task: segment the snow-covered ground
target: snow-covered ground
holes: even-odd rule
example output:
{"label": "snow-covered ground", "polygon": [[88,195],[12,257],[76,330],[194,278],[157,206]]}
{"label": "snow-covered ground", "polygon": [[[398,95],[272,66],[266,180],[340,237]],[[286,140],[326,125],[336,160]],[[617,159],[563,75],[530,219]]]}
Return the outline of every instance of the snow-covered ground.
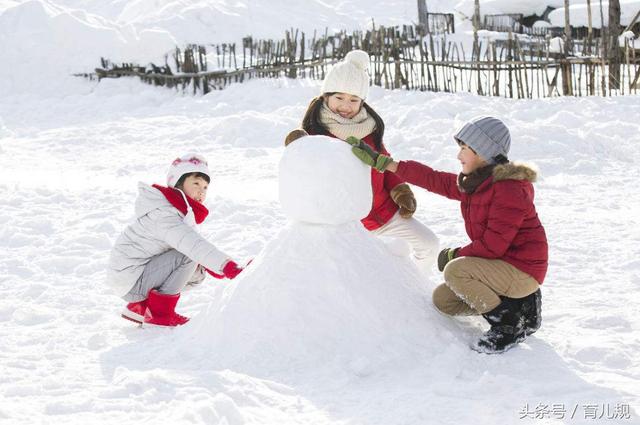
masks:
{"label": "snow-covered ground", "polygon": [[[319,90],[316,81],[256,80],[202,97],[180,96],[169,90],[139,85],[134,79],[95,84],[90,91],[61,99],[16,97],[0,101],[2,124],[0,167],[1,206],[0,311],[0,417],[3,423],[153,423],[165,418],[171,423],[351,423],[356,424],[513,423],[540,404],[557,405],[583,420],[595,406],[640,409],[640,318],[636,301],[639,285],[640,199],[634,195],[639,175],[636,161],[640,130],[640,105],[635,97],[567,99],[519,102],[470,96],[395,91],[373,88],[370,101],[387,122],[387,145],[396,158],[414,158],[444,170],[458,171],[451,134],[457,125],[473,115],[488,113],[505,118],[513,133],[512,157],[536,162],[542,177],[537,186],[537,205],[550,240],[550,270],[544,286],[544,321],[542,329],[521,346],[501,356],[478,355],[466,346],[481,330],[480,320],[459,324],[444,318],[423,325],[439,332],[437,355],[394,363],[359,376],[347,364],[340,374],[319,364],[305,370],[292,369],[267,376],[214,368],[206,337],[194,338],[189,326],[172,332],[137,329],[117,316],[122,303],[104,286],[104,270],[111,243],[132,215],[137,181],[162,182],[169,160],[193,148],[199,148],[213,163],[213,182],[208,203],[212,212],[203,232],[237,258],[253,258],[287,224],[277,201],[277,169],[285,133],[298,125],[308,100]],[[445,246],[457,246],[466,239],[456,204],[418,190],[418,218],[435,231]],[[222,296],[227,282],[209,281],[184,295],[182,311],[195,316],[194,325],[210,303]],[[521,419],[534,423],[553,423],[548,419]],[[639,423],[634,411],[625,423]],[[273,307],[291,308],[272,298]],[[439,283],[440,275],[434,271],[432,282]],[[184,335],[192,337],[185,348]]]}
{"label": "snow-covered ground", "polygon": [[[349,291],[368,287],[359,281],[341,295],[341,303],[302,309],[268,291],[269,308],[292,314],[291,344],[271,345],[263,360],[299,355],[288,367],[270,363],[242,368],[224,368],[216,359],[242,352],[248,341],[240,336],[229,350],[212,346],[208,313],[244,281],[240,278],[232,283],[211,280],[184,294],[179,310],[194,317],[189,325],[173,331],[137,328],[117,315],[123,303],[103,284],[110,246],[132,216],[138,181],[163,183],[168,162],[184,152],[199,149],[212,163],[213,180],[208,201],[211,214],[202,231],[221,248],[240,260],[258,258],[288,225],[278,201],[278,168],[286,132],[298,126],[307,104],[319,89],[319,81],[255,80],[198,98],[144,85],[133,79],[92,82],[68,77],[69,73],[90,70],[104,53],[150,61],[192,34],[208,38],[206,20],[215,18],[235,40],[249,27],[278,35],[295,22],[367,26],[371,16],[379,23],[405,23],[416,2],[370,2],[365,0],[312,2],[305,10],[295,0],[272,3],[210,1],[206,2],[94,0],[24,1],[0,0],[0,51],[6,65],[0,69],[0,424],[114,424],[145,423],[198,424],[391,424],[640,423],[640,309],[636,301],[640,287],[640,199],[637,195],[640,102],[637,97],[558,99],[523,101],[456,95],[372,89],[369,101],[387,123],[385,143],[397,159],[418,159],[443,170],[459,171],[451,134],[466,119],[483,113],[503,118],[513,133],[512,158],[537,163],[542,179],[536,184],[537,207],[550,241],[550,269],[543,290],[543,328],[523,344],[501,356],[478,355],[467,348],[486,325],[475,319],[457,322],[435,314],[425,296],[423,329],[410,308],[411,329],[426,336],[411,349],[383,345],[379,351],[398,359],[378,365],[376,352],[353,359],[332,356],[329,346],[356,353],[364,348],[352,345],[377,336],[366,310],[350,312],[350,323],[339,316],[357,294]],[[439,236],[443,246],[459,246],[466,238],[457,204],[416,189],[419,206],[416,216]],[[344,323],[371,333],[362,336],[325,328],[323,351],[303,354],[300,341],[310,341],[319,328],[304,328],[304,319],[320,313],[333,316],[326,323]],[[256,319],[249,303],[234,306],[239,330]],[[408,325],[392,315],[381,332],[406,331]],[[426,295],[442,278],[435,270],[420,290]],[[624,416],[629,407],[629,419],[607,420],[607,416]],[[432,11],[450,2],[428,2]],[[280,331],[274,341],[287,341],[287,334]],[[286,253],[294,248],[275,245]]]}

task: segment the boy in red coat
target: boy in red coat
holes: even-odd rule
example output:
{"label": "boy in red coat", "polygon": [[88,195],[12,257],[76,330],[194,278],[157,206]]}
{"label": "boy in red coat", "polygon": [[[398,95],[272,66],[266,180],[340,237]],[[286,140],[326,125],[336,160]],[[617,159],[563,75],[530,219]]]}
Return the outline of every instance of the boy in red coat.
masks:
{"label": "boy in red coat", "polygon": [[546,235],[535,208],[533,183],[537,173],[526,165],[509,162],[507,158],[511,142],[508,128],[499,120],[492,117],[478,117],[465,124],[453,137],[461,148],[458,155],[463,171],[458,175],[434,170],[427,166],[414,161],[394,161],[389,157],[374,151],[358,140],[350,139],[355,155],[379,171],[391,171],[407,182],[460,202],[466,230],[471,242],[463,247],[442,249],[438,258],[438,266],[446,281],[434,290],[433,301],[438,310],[449,315],[482,315],[492,327],[471,347],[478,351],[488,353],[504,352],[537,330],[541,323],[541,294],[538,286],[543,282],[548,267],[548,249]]}

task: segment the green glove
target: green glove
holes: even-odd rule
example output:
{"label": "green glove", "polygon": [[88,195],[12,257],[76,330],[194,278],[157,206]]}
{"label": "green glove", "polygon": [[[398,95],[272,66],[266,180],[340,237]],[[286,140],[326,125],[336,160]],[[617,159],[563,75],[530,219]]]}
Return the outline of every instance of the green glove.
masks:
{"label": "green glove", "polygon": [[439,253],[437,262],[439,271],[443,271],[447,263],[456,258],[456,255],[459,248],[445,248]]}
{"label": "green glove", "polygon": [[393,160],[392,158],[386,155],[380,154],[374,150],[364,142],[356,137],[350,136],[346,140],[352,147],[353,154],[366,164],[374,168],[380,172],[384,172],[386,168]]}

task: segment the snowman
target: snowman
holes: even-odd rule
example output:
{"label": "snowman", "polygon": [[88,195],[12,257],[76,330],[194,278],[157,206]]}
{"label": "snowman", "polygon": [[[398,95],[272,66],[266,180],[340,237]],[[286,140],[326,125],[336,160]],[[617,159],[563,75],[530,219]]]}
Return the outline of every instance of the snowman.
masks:
{"label": "snowman", "polygon": [[279,200],[289,223],[264,249],[240,278],[233,281],[217,299],[186,330],[199,347],[206,347],[205,356],[217,367],[264,375],[284,370],[306,370],[320,366],[337,368],[361,376],[370,374],[386,362],[416,361],[434,350],[438,351],[437,318],[430,300],[431,288],[410,260],[408,248],[393,242],[388,244],[373,236],[359,222],[370,211],[372,200],[370,169],[353,156],[349,145],[341,140],[324,136],[305,136],[286,146],[279,165]]}

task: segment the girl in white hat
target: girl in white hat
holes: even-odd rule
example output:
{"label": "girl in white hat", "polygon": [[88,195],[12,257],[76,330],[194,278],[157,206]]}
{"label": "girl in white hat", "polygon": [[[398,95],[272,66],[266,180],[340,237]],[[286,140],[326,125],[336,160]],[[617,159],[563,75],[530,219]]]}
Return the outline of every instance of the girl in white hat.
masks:
{"label": "girl in white hat", "polygon": [[151,186],[143,183],[138,184],[139,194],[135,206],[136,219],[123,232],[116,241],[111,253],[108,269],[108,282],[118,294],[128,303],[122,313],[123,318],[142,324],[171,327],[185,324],[190,319],[175,312],[175,307],[185,286],[189,283],[199,283],[204,279],[203,268],[217,278],[235,278],[243,269],[198,233],[197,228],[207,217],[209,211],[203,204],[206,198],[210,177],[207,161],[199,154],[188,154],[174,160],[170,166],[167,178],[167,187],[155,184]]}
{"label": "girl in white hat", "polygon": [[[382,119],[366,102],[369,89],[369,55],[361,50],[355,50],[348,53],[343,61],[335,65],[327,74],[323,82],[320,95],[312,100],[303,118],[302,127],[310,135],[320,134],[332,136],[344,140],[351,136],[361,139],[377,152],[388,153],[383,143],[385,125]],[[439,245],[438,239],[434,233],[412,216],[416,209],[416,200],[409,186],[393,173],[372,171],[371,177],[373,194],[373,204],[369,215],[361,220],[365,228],[377,235],[402,239],[409,243],[420,268],[426,272],[430,270],[437,256]]]}

